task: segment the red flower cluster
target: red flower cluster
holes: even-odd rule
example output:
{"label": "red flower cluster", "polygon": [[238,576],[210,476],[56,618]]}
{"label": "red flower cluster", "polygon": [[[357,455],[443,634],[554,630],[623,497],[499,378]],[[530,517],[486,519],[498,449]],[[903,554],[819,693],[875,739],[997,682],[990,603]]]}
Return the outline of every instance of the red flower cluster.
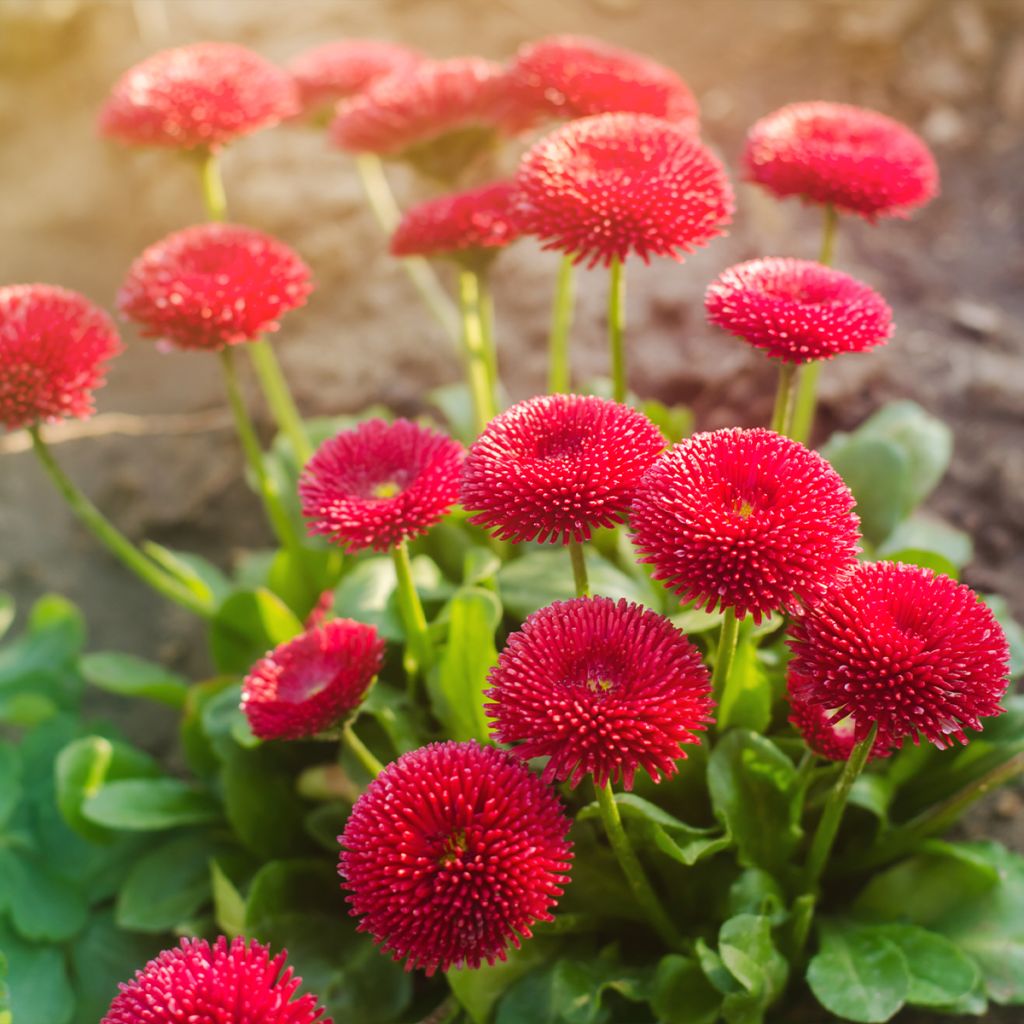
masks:
{"label": "red flower cluster", "polygon": [[532,147],[523,158],[516,178],[522,197],[524,230],[543,239],[546,248],[557,249],[593,266],[635,253],[646,262],[653,255],[683,259],[683,255],[703,246],[722,233],[734,210],[733,193],[720,163],[688,129],[643,114],[613,113],[584,118],[560,127]]}
{"label": "red flower cluster", "polygon": [[[853,718],[849,716],[836,721],[833,712],[821,705],[790,699],[791,712],[788,720],[799,732],[810,749],[820,757],[837,762],[848,760],[856,743],[856,726]],[[874,743],[870,759],[888,757],[893,751],[884,736],[879,735]]]}
{"label": "red flower cluster", "polygon": [[118,305],[123,315],[139,324],[145,337],[164,339],[179,348],[217,350],[225,346],[256,340],[260,335],[278,330],[281,315],[302,305],[312,289],[309,268],[292,249],[268,235],[245,226],[211,223],[185,228],[150,246],[134,261],[118,295]]}
{"label": "red flower cluster", "polygon": [[933,156],[924,142],[906,126],[880,113],[849,105],[825,102],[808,102],[789,105],[761,119],[750,129],[743,158],[748,178],[781,197],[795,195],[871,219],[881,216],[903,217],[938,194],[938,173]]}
{"label": "red flower cluster", "polygon": [[801,363],[835,356],[840,353],[865,351],[885,343],[893,333],[891,310],[878,293],[855,278],[814,261],[785,258],[768,258],[749,261],[727,269],[708,289],[704,301],[710,322],[740,337],[752,345],[785,362]]}
{"label": "red flower cluster", "polygon": [[644,768],[655,782],[676,772],[676,761],[686,756],[680,745],[699,741],[694,732],[703,729],[710,716],[709,676],[697,649],[669,620],[636,604],[597,597],[555,603],[530,615],[519,631],[511,635],[490,677],[488,715],[495,720],[493,731],[499,742],[516,744],[515,753],[525,760],[540,756],[549,758],[543,777],[545,781],[568,780],[573,787],[588,773],[602,787],[621,778],[627,790],[632,788],[636,768]]}
{"label": "red flower cluster", "polygon": [[341,837],[339,869],[361,931],[369,932],[396,960],[407,959],[407,969],[424,968],[428,974],[461,966],[476,967],[506,958],[506,948],[530,936],[533,923],[552,920],[550,910],[568,880],[572,846],[566,839],[571,823],[554,794],[520,762],[501,750],[472,743],[444,742],[414,750],[387,767],[358,800]]}
{"label": "red flower cluster", "polygon": [[461,501],[466,510],[478,513],[469,521],[492,530],[502,540],[564,543],[587,540],[593,530],[624,522],[638,481],[666,444],[659,430],[646,416],[630,407],[594,396],[558,395],[540,396],[517,404],[494,419],[471,447],[463,471]]}
{"label": "red flower cluster", "polygon": [[158,52],[127,71],[115,85],[99,116],[100,132],[128,144],[187,148],[204,147],[216,148],[239,137],[276,124],[298,112],[298,100],[294,84],[287,73],[245,47],[225,42],[205,42]]}
{"label": "red flower cluster", "polygon": [[65,417],[86,418],[94,411],[92,392],[103,384],[107,361],[122,350],[116,329],[107,314],[77,293],[51,285],[35,284],[0,287],[0,422],[11,430]]}
{"label": "red flower cluster", "polygon": [[852,493],[839,476],[821,456],[797,442],[765,429],[731,429],[698,434],[674,446],[652,466],[636,491],[631,516],[635,544],[658,578],[674,592],[706,609],[733,608],[740,619],[751,613],[755,622],[777,609],[796,610],[800,601],[809,602],[819,598],[853,565],[860,540]]}

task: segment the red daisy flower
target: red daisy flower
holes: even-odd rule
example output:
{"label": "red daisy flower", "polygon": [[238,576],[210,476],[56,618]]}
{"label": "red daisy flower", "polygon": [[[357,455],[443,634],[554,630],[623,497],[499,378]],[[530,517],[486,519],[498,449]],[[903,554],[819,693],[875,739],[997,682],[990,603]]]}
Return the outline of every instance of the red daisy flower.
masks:
{"label": "red daisy flower", "polygon": [[522,197],[524,230],[544,240],[544,247],[570,254],[592,266],[635,253],[646,262],[654,255],[680,259],[722,234],[733,213],[734,196],[719,160],[687,129],[644,114],[612,113],[577,120],[560,127],[533,146],[524,156],[516,178]]}
{"label": "red daisy flower", "polygon": [[324,442],[307,465],[299,482],[302,508],[311,535],[321,534],[352,551],[368,548],[383,552],[423,533],[440,520],[458,499],[460,474],[464,453],[462,446],[445,434],[403,419],[388,423],[378,419],[362,423]]}
{"label": "red daisy flower", "polygon": [[[833,711],[821,705],[801,702],[791,697],[789,722],[797,729],[810,749],[820,757],[833,761],[848,761],[856,743],[856,727],[854,719],[850,716],[835,720]],[[889,756],[892,752],[892,746],[881,735],[876,738],[870,758],[872,760]]]}
{"label": "red daisy flower", "polygon": [[840,353],[865,351],[885,343],[893,335],[892,311],[878,293],[855,278],[814,261],[785,258],[768,258],[749,261],[727,269],[707,290],[704,303],[710,322],[736,335],[775,358],[794,363],[830,358]]}
{"label": "red daisy flower", "polygon": [[266,234],[248,227],[210,222],[181,230],[148,247],[133,263],[117,297],[121,313],[141,326],[143,336],[164,339],[178,348],[215,350],[253,340],[278,328],[281,315],[302,305],[312,289],[309,268],[290,247]]}
{"label": "red daisy flower", "polygon": [[549,757],[543,781],[567,780],[574,788],[586,774],[592,775],[600,788],[621,778],[627,790],[632,788],[636,768],[643,767],[655,782],[676,772],[676,761],[687,756],[680,745],[699,741],[694,731],[703,730],[710,717],[709,674],[693,644],[665,618],[641,606],[600,596],[557,602],[530,615],[518,632],[512,634],[489,678],[487,714],[494,719],[493,735],[502,743],[516,744],[515,752],[520,758]]}
{"label": "red daisy flower", "polygon": [[204,42],[158,52],[126,71],[114,87],[99,116],[100,132],[127,144],[187,148],[203,147],[216,148],[246,134],[274,125],[298,112],[298,97],[290,75],[246,47],[224,42]]}
{"label": "red daisy flower", "polygon": [[780,197],[795,195],[871,219],[881,216],[907,217],[909,211],[928,202],[938,194],[939,180],[934,158],[925,143],[905,125],[875,111],[838,103],[810,102],[790,104],[756,122],[749,132],[743,159],[748,180],[754,181]]}
{"label": "red daisy flower", "polygon": [[553,920],[550,911],[568,880],[572,846],[566,839],[571,823],[555,794],[509,753],[473,743],[443,742],[416,749],[389,765],[357,801],[342,835],[339,868],[354,915],[362,918],[358,926],[398,960],[407,959],[406,969],[424,968],[426,973],[505,960],[509,944],[519,949],[521,936],[529,939],[534,922]]}
{"label": "red daisy flower", "polygon": [[105,383],[106,362],[123,350],[116,329],[107,314],[76,292],[45,284],[11,285],[0,288],[0,422],[11,430],[65,417],[86,418],[94,411],[92,392]]}
{"label": "red daisy flower", "polygon": [[179,1024],[186,1021],[207,1024],[333,1024],[311,993],[295,998],[302,981],[286,966],[286,951],[271,958],[268,947],[239,937],[230,942],[221,935],[212,946],[204,939],[185,938],[177,947],[162,952],[120,988],[101,1024]]}
{"label": "red daisy flower", "polygon": [[854,563],[860,537],[852,493],[835,471],[819,454],[786,437],[762,428],[743,430],[733,428],[695,435],[670,449],[649,470],[636,491],[631,516],[635,544],[646,562],[654,566],[653,576],[683,598],[707,609],[733,608],[740,619],[751,613],[755,622],[776,609],[798,610],[798,602],[818,599]]}
{"label": "red daisy flower", "polygon": [[478,513],[469,521],[494,531],[501,540],[564,543],[589,540],[592,530],[624,523],[636,485],[666,444],[661,432],[646,416],[631,407],[597,397],[557,394],[522,401],[494,419],[471,447],[462,473],[461,504],[469,511]]}
{"label": "red daisy flower", "polygon": [[834,719],[850,715],[856,722],[856,741],[864,740],[873,723],[898,746],[906,736],[922,736],[942,749],[954,738],[966,744],[964,728],[981,729],[980,718],[1002,712],[999,702],[1008,684],[1009,656],[1006,638],[994,616],[971,589],[928,569],[896,563],[861,564],[788,630],[793,654],[787,676],[792,699],[830,709]]}

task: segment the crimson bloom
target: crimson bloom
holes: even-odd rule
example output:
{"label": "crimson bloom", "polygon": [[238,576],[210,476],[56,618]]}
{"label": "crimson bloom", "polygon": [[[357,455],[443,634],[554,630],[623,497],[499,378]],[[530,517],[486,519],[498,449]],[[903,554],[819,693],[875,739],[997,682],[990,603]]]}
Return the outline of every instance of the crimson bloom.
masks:
{"label": "crimson bloom", "polygon": [[499,539],[517,542],[534,541],[568,544],[570,540],[587,541],[593,530],[624,522],[637,483],[666,444],[661,432],[646,416],[631,407],[593,396],[555,394],[522,401],[494,419],[471,447],[463,471],[461,502],[468,511],[478,513],[469,521],[492,530]]}
{"label": "crimson bloom", "polygon": [[143,336],[164,339],[178,348],[215,350],[257,339],[262,334],[277,331],[281,315],[302,305],[312,289],[309,268],[291,248],[261,231],[238,225],[208,223],[179,230],[149,247],[134,261],[117,297],[121,314],[141,325]]}
{"label": "crimson bloom", "polygon": [[[856,722],[849,716],[836,720],[832,711],[821,705],[791,699],[789,721],[799,732],[810,749],[821,758],[837,762],[849,760],[856,743]],[[869,758],[873,759],[890,756],[892,750],[884,735],[878,735]]]}
{"label": "crimson bloom", "polygon": [[798,610],[799,604],[820,598],[854,563],[859,537],[853,495],[837,473],[819,454],[788,438],[762,428],[744,430],[735,428],[697,434],[673,447],[654,463],[637,488],[631,515],[634,544],[654,570],[653,576],[674,592],[708,610],[733,608],[740,619],[751,613],[756,623],[776,609]]}
{"label": "crimson bloom", "polygon": [[555,603],[530,615],[519,631],[511,635],[489,679],[487,714],[494,719],[493,733],[500,742],[515,744],[515,754],[524,759],[549,757],[542,779],[547,782],[567,779],[574,788],[586,774],[592,775],[598,787],[622,779],[626,789],[631,789],[637,767],[644,768],[655,782],[676,772],[676,762],[686,756],[680,745],[699,741],[694,731],[703,730],[710,716],[709,675],[695,646],[667,619],[638,605],[599,596]]}
{"label": "crimson bloom", "polygon": [[792,700],[829,708],[835,719],[850,715],[856,723],[855,740],[862,741],[876,722],[881,736],[890,737],[897,747],[905,737],[923,737],[942,749],[954,739],[966,744],[964,728],[981,729],[980,718],[1002,712],[999,702],[1008,685],[1009,655],[1006,637],[994,616],[971,589],[929,569],[897,563],[860,564],[821,601],[790,626],[788,643],[794,653],[788,668],[788,686]]}
{"label": "crimson bloom", "polygon": [[186,938],[176,947],[161,953],[136,974],[133,981],[120,984],[120,990],[100,1024],[180,1024],[185,1021],[206,1024],[333,1024],[311,993],[295,998],[302,981],[286,966],[286,951],[271,958],[268,947],[238,936],[229,943],[222,935],[211,945],[204,939]]}
{"label": "crimson bloom", "polygon": [[11,285],[0,288],[0,422],[11,430],[65,417],[86,418],[94,411],[92,392],[105,383],[106,362],[123,350],[116,329],[107,314],[76,292],[47,284]]}
{"label": "crimson bloom", "polygon": [[203,42],[158,52],[128,70],[115,85],[99,116],[101,133],[132,145],[215,149],[239,137],[276,124],[298,112],[298,97],[289,74],[245,47],[224,42]]}
{"label": "crimson bloom", "polygon": [[568,880],[572,846],[566,838],[571,824],[556,795],[514,757],[495,748],[468,743],[443,742],[413,750],[385,768],[356,803],[340,840],[339,872],[350,895],[351,913],[362,918],[358,927],[410,969],[423,967],[426,973],[504,960],[509,944],[519,949],[521,936],[529,939],[534,922],[553,920],[550,911]]}
{"label": "crimson bloom", "polygon": [[925,143],[905,125],[875,111],[844,104],[825,102],[807,102],[788,105],[756,122],[749,132],[743,158],[748,179],[761,185],[779,197],[795,195],[873,220],[880,216],[906,217],[911,210],[928,202],[938,194],[939,180],[934,158]]}

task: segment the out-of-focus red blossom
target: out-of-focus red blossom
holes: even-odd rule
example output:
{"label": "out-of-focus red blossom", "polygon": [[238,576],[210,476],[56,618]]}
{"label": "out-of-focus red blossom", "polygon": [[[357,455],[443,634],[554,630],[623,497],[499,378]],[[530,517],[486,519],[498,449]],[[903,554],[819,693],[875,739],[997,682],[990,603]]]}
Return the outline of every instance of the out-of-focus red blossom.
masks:
{"label": "out-of-focus red blossom", "polygon": [[788,258],[764,258],[742,263],[728,269],[706,289],[705,305],[709,321],[785,362],[799,363],[830,358],[840,353],[865,351],[885,343],[893,333],[891,309],[876,291],[851,276],[813,261]]}
{"label": "out-of-focus red blossom", "polygon": [[788,686],[792,700],[826,707],[836,719],[849,715],[856,720],[856,741],[864,740],[874,723],[897,747],[908,735],[917,742],[920,735],[942,749],[956,739],[966,744],[965,728],[981,729],[980,719],[1003,711],[999,703],[1008,685],[1009,655],[1006,637],[991,611],[971,589],[929,569],[896,563],[861,564],[805,615],[791,623],[788,642],[793,652],[788,671]]}
{"label": "out-of-focus red blossom", "polygon": [[102,134],[131,145],[215,149],[239,137],[276,124],[299,111],[297,91],[289,74],[246,47],[224,42],[203,42],[158,52],[128,70],[115,85],[101,111],[98,121]]}
{"label": "out-of-focus red blossom", "polygon": [[817,101],[788,105],[756,122],[749,132],[743,158],[747,177],[780,197],[795,195],[871,219],[883,216],[906,217],[911,210],[928,202],[939,193],[939,176],[933,156],[924,142],[905,125],[875,111],[844,104]]}
{"label": "out-of-focus red blossom", "polygon": [[204,1024],[332,1024],[312,993],[296,997],[301,981],[286,964],[286,951],[271,958],[269,948],[239,936],[230,942],[222,935],[211,945],[204,939],[183,939],[178,947],[162,952],[135,975],[134,981],[120,984],[120,990],[100,1024],[181,1024],[186,1021]]}
{"label": "out-of-focus red blossom", "polygon": [[666,444],[663,435],[647,417],[631,407],[593,396],[555,394],[524,400],[492,420],[471,447],[462,473],[461,504],[475,514],[470,521],[491,530],[502,540],[562,543],[587,540],[594,529],[612,526],[625,521],[636,485]]}
{"label": "out-of-focus red blossom", "polygon": [[854,564],[860,532],[852,494],[835,470],[820,455],[797,442],[769,430],[733,428],[698,434],[674,446],[653,464],[636,490],[631,515],[634,542],[644,561],[654,566],[653,576],[685,600],[711,611],[717,607],[734,609],[739,619],[751,614],[756,623],[776,609],[799,610],[799,603],[816,601]]}
{"label": "out-of-focus red blossom", "polygon": [[413,750],[385,768],[355,804],[340,841],[339,871],[350,894],[351,913],[362,918],[358,927],[409,968],[425,968],[426,974],[505,960],[508,946],[519,948],[521,936],[529,939],[534,922],[553,920],[550,911],[568,880],[572,848],[566,837],[571,824],[556,795],[514,757],[495,748],[468,743],[443,742]]}
{"label": "out-of-focus red blossom", "polygon": [[[856,743],[855,735],[856,729],[854,719],[848,716],[835,722],[832,710],[820,705],[806,703],[791,699],[789,721],[796,728],[812,751],[820,757],[834,761],[848,761]],[[887,757],[892,753],[892,748],[883,735],[878,735],[869,756],[871,760]]]}
{"label": "out-of-focus red blossom", "polygon": [[215,350],[253,340],[278,328],[281,315],[302,305],[312,289],[310,270],[293,249],[265,233],[239,225],[208,223],[179,230],[149,247],[133,263],[119,293],[118,306],[123,315],[140,325],[144,336],[165,340],[178,348]]}
{"label": "out-of-focus red blossom", "polygon": [[254,734],[261,739],[297,739],[325,731],[336,725],[361,703],[381,665],[384,646],[374,627],[347,619],[336,619],[308,631],[280,645],[253,666],[243,683],[241,705]]}
{"label": "out-of-focus red blossom", "polygon": [[464,454],[462,446],[445,434],[401,418],[389,424],[380,419],[364,422],[324,442],[308,463],[299,482],[302,508],[311,535],[322,535],[352,551],[368,548],[381,552],[395,547],[405,540],[419,536],[438,522],[458,500],[460,475]]}
{"label": "out-of-focus red blossom", "polygon": [[516,180],[520,190],[524,230],[542,239],[545,248],[560,250],[591,266],[636,254],[646,262],[653,255],[680,259],[722,234],[734,211],[733,193],[719,160],[687,129],[647,115],[611,113],[585,118],[563,125],[535,144],[522,158]]}
{"label": "out-of-focus red blossom", "polygon": [[108,315],[77,292],[46,284],[10,285],[0,288],[0,422],[11,430],[65,417],[86,418],[94,411],[92,392],[105,382],[106,362],[123,349],[116,330]]}
{"label": "out-of-focus red blossom", "polygon": [[676,762],[686,756],[680,745],[698,742],[695,731],[703,730],[710,716],[709,675],[696,648],[669,620],[638,605],[599,596],[555,603],[532,614],[509,640],[489,678],[487,714],[494,720],[493,733],[500,742],[515,745],[514,753],[523,759],[549,757],[543,776],[544,781],[568,780],[573,788],[588,774],[599,787],[621,780],[631,790],[637,768],[643,768],[655,782],[676,772]]}

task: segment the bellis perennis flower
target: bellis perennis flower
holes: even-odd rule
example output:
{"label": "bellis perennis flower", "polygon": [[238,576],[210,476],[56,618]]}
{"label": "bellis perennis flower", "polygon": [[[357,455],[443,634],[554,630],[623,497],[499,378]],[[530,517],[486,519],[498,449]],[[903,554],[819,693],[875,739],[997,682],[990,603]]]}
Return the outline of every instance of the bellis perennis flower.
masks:
{"label": "bellis perennis flower", "polygon": [[[801,735],[808,747],[818,756],[828,760],[840,762],[848,760],[856,744],[856,722],[849,716],[837,720],[831,711],[819,704],[807,703],[791,699],[789,721]],[[884,735],[880,734],[876,739],[870,757],[874,759],[888,756],[892,751]]]}

